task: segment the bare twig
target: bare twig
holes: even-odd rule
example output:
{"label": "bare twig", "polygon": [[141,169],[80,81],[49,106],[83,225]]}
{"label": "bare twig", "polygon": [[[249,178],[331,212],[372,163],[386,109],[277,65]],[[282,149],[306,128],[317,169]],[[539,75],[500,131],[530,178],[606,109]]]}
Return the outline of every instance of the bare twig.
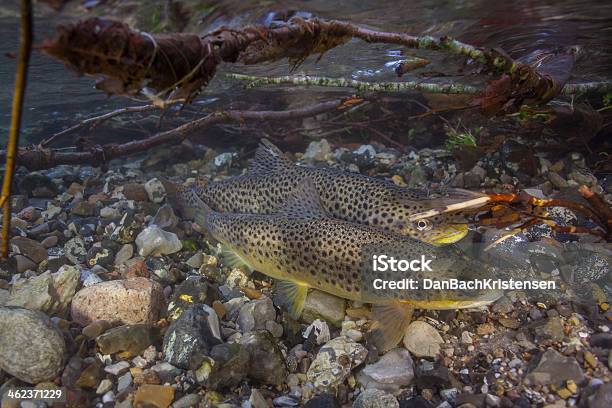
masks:
{"label": "bare twig", "polygon": [[96,126],[109,119],[127,113],[138,113],[152,111],[159,108],[155,105],[151,104],[152,105],[134,106],[122,108],[97,116],[86,119],[68,128],[54,134],[41,142],[39,147],[47,147],[59,138],[65,135],[88,125]]}
{"label": "bare twig", "polygon": [[612,234],[612,209],[609,204],[605,201],[603,197],[584,185],[579,188],[579,191],[582,195],[591,205],[600,218],[604,223],[607,228],[609,234]]}
{"label": "bare twig", "polygon": [[[17,157],[18,162],[29,169],[44,169],[63,164],[79,164],[86,163],[94,165],[100,165],[118,157],[127,156],[145,151],[151,148],[166,144],[179,143],[196,130],[200,130],[219,123],[230,122],[257,121],[278,121],[299,119],[338,109],[344,109],[353,105],[344,105],[347,100],[354,100],[354,98],[346,98],[327,101],[314,104],[306,107],[282,111],[251,111],[231,110],[211,113],[204,117],[187,123],[173,129],[158,133],[150,137],[121,144],[115,143],[95,146],[86,151],[67,152],[54,149],[37,147],[23,148],[19,150]],[[0,158],[7,153],[0,151]]]}
{"label": "bare twig", "polygon": [[21,22],[20,45],[13,98],[10,129],[6,153],[6,160],[5,171],[2,188],[1,202],[3,210],[2,241],[2,246],[1,250],[3,259],[8,257],[9,247],[9,237],[11,217],[11,203],[10,199],[12,187],[12,182],[16,161],[16,155],[18,148],[24,97],[27,80],[27,73],[32,43],[32,8],[30,0],[21,0]]}

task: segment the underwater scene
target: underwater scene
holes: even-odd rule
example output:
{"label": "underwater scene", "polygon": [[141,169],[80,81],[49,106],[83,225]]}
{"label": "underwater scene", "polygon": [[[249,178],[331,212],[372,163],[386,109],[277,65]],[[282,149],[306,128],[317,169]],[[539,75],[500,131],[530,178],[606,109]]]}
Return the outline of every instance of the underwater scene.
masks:
{"label": "underwater scene", "polygon": [[612,2],[588,0],[490,2],[481,0],[354,1],[290,0],[0,0],[0,169],[2,174],[0,256],[0,407],[237,408],[610,408],[612,399]]}

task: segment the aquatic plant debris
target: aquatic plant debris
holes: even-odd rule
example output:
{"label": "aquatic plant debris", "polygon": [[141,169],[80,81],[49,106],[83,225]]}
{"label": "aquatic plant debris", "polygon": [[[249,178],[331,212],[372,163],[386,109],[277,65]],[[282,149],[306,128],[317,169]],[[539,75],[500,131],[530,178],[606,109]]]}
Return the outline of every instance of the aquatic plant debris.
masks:
{"label": "aquatic plant debris", "polygon": [[[552,73],[542,73],[531,66],[515,60],[499,50],[477,48],[448,37],[412,36],[408,34],[378,31],[339,21],[326,21],[318,18],[306,19],[294,17],[280,27],[248,26],[241,29],[220,28],[202,37],[190,34],[171,33],[154,35],[129,28],[126,24],[101,18],[90,18],[74,24],[60,25],[56,39],[46,39],[41,46],[42,51],[64,62],[79,73],[104,76],[98,86],[107,92],[118,94],[133,94],[146,87],[154,89],[157,95],[173,99],[184,98],[189,102],[207,85],[221,62],[254,64],[288,58],[295,68],[311,54],[322,54],[354,38],[373,43],[395,44],[411,48],[446,52],[471,59],[482,66],[484,72],[504,74],[500,80],[492,81],[483,98],[477,102],[486,111],[513,111],[525,102],[537,104],[547,102],[561,91],[570,70]],[[566,64],[570,69],[574,58],[568,54],[571,61]]]}

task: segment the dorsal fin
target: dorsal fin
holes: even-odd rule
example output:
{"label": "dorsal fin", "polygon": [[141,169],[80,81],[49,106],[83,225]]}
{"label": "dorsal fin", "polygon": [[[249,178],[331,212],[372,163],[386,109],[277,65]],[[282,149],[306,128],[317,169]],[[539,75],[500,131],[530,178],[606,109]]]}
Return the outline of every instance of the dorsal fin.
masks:
{"label": "dorsal fin", "polygon": [[248,169],[248,172],[253,173],[262,173],[277,172],[283,169],[291,167],[294,165],[292,161],[284,155],[282,151],[276,146],[266,139],[262,139],[257,149],[253,160]]}
{"label": "dorsal fin", "polygon": [[329,213],[323,207],[315,185],[311,178],[303,178],[294,189],[291,194],[283,204],[278,207],[277,214],[299,218],[325,218],[330,217]]}

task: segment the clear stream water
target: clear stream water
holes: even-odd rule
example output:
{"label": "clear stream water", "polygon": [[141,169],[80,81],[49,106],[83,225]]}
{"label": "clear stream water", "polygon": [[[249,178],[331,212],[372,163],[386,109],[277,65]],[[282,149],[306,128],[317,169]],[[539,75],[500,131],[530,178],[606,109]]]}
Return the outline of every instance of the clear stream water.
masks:
{"label": "clear stream water", "polygon": [[[265,23],[296,12],[311,13],[316,16],[347,20],[380,29],[438,36],[449,35],[474,45],[501,48],[516,58],[527,58],[537,52],[576,45],[583,49],[583,55],[573,72],[572,81],[611,80],[612,67],[612,1],[498,1],[476,0],[454,1],[432,0],[410,1],[317,0],[284,2],[266,1],[242,1],[200,2],[187,0],[188,18],[187,30],[202,33],[223,24],[236,26],[247,23]],[[122,97],[109,97],[94,89],[92,78],[79,77],[48,57],[35,52],[32,59],[24,122],[24,143],[35,141],[83,118],[134,102]],[[346,76],[373,81],[394,79],[393,64],[401,58],[402,48],[386,45],[370,45],[354,41],[331,51],[317,64],[313,56],[300,68],[299,72],[332,76]],[[163,30],[162,17],[165,1],[158,0],[147,2],[108,2],[89,11],[74,1],[58,14],[39,2],[35,6],[35,38],[37,42],[53,34],[58,23],[93,15],[117,15],[144,30]],[[14,0],[0,0],[0,121],[0,140],[5,140],[10,117],[10,106],[15,62],[4,54],[16,51],[18,38],[18,2]],[[245,91],[240,87],[226,85],[218,77],[201,100],[208,101],[216,99],[229,102],[240,98]],[[232,67],[232,71],[259,74],[287,74],[289,66],[286,62],[256,67]],[[458,61],[436,54],[426,71],[452,71]]]}

